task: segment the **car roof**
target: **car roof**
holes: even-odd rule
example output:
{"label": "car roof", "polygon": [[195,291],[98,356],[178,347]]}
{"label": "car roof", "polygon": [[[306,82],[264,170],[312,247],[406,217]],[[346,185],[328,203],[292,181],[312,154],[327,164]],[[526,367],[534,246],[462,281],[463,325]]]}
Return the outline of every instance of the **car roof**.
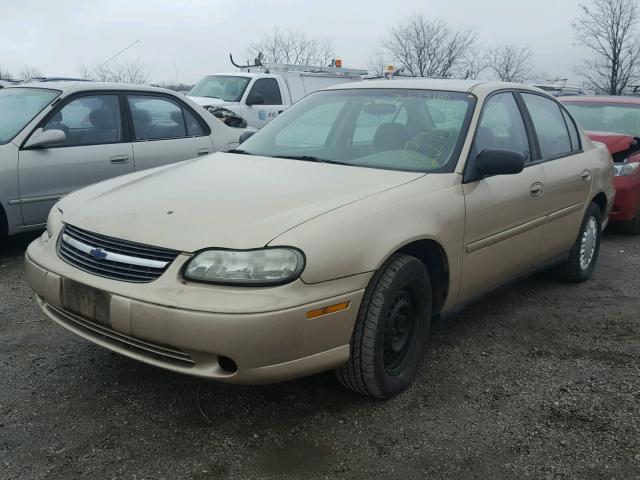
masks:
{"label": "car roof", "polygon": [[51,81],[49,82],[31,82],[13,86],[6,88],[33,88],[57,90],[62,91],[65,95],[71,93],[86,91],[105,90],[119,90],[142,91],[148,91],[167,92],[176,93],[169,90],[157,87],[153,87],[148,85],[130,84],[103,82],[67,81]]}
{"label": "car roof", "polygon": [[546,92],[538,88],[521,84],[513,83],[473,80],[441,79],[432,79],[412,77],[387,80],[369,80],[358,82],[340,83],[327,88],[324,90],[363,89],[381,88],[398,89],[418,89],[457,92],[476,93],[480,95],[486,95],[494,91],[508,89],[512,89],[525,90],[543,94],[549,96]]}
{"label": "car roof", "polygon": [[596,103],[619,104],[640,104],[640,97],[628,96],[584,96],[580,96],[558,97],[558,100],[568,103]]}

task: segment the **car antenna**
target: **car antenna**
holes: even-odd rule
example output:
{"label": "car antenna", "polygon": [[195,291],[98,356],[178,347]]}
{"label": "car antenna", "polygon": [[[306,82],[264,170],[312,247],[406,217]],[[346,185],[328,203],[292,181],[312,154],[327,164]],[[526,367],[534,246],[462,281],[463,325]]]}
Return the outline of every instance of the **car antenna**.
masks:
{"label": "car antenna", "polygon": [[128,50],[132,47],[140,42],[140,40],[136,40],[125,48],[119,51],[115,54],[94,68],[92,71],[84,76],[89,77],[103,66],[114,59],[121,54]]}

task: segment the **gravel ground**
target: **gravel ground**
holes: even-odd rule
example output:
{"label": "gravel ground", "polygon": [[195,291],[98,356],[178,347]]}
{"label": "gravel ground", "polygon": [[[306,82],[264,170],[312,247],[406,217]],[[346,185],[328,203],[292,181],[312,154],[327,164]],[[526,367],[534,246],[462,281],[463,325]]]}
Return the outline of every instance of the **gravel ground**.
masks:
{"label": "gravel ground", "polygon": [[640,266],[640,240],[614,233],[606,234],[594,279],[582,285],[565,285],[539,275],[498,290],[454,317],[435,323],[424,365],[413,386],[398,398],[385,402],[366,400],[341,389],[330,373],[279,385],[248,387],[209,383],[169,373],[108,352],[58,328],[40,312],[23,278],[22,255],[33,235],[14,238],[0,252],[0,479],[62,479],[66,478],[139,479],[378,478],[391,479],[429,478],[640,479],[640,331],[638,273]]}

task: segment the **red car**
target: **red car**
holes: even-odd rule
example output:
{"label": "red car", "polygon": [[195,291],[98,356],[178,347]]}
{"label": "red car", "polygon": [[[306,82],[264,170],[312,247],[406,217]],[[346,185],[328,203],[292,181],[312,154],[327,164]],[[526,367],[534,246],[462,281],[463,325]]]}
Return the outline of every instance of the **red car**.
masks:
{"label": "red car", "polygon": [[636,235],[640,234],[640,97],[608,96],[572,96],[559,99],[586,131],[591,139],[606,144],[614,160],[616,196],[614,207],[609,220],[617,223],[623,231]]}

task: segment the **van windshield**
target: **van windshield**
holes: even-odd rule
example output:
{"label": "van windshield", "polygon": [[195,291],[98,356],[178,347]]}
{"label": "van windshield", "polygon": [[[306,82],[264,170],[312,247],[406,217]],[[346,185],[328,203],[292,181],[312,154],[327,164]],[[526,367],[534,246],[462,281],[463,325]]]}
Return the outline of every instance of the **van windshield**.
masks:
{"label": "van windshield", "polygon": [[467,132],[469,120],[475,104],[475,96],[466,93],[426,90],[386,89],[353,89],[320,91],[310,95],[288,109],[243,143],[240,152],[264,156],[333,163],[364,167],[423,172],[452,171]]}
{"label": "van windshield", "polygon": [[46,89],[32,88],[4,88],[0,90],[0,144],[5,144],[9,142],[36,116],[48,105],[56,98],[60,95],[60,91]]}
{"label": "van windshield", "polygon": [[208,76],[199,81],[188,93],[187,96],[200,97],[216,98],[228,102],[239,102],[241,99],[246,88],[250,81],[250,77],[216,75]]}

